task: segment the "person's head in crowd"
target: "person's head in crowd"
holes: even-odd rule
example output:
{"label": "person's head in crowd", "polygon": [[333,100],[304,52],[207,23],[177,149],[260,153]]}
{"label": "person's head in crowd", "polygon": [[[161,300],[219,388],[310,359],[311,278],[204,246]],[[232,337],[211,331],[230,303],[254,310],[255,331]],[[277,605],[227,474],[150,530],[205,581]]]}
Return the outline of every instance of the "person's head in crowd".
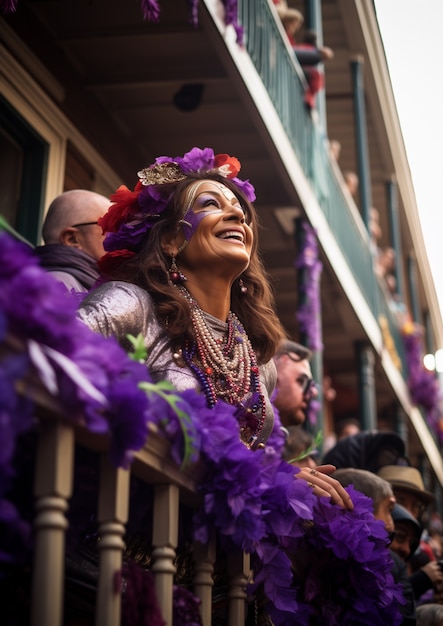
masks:
{"label": "person's head in crowd", "polygon": [[359,186],[359,179],[356,173],[349,170],[343,172],[344,179],[347,189],[348,187],[349,192],[354,199],[356,199]]}
{"label": "person's head in crowd", "polygon": [[338,469],[333,473],[333,477],[337,479],[343,486],[353,485],[354,489],[362,493],[371,499],[373,503],[373,510],[375,518],[384,522],[386,529],[390,534],[394,529],[394,523],[392,517],[392,513],[395,503],[395,499],[391,485],[372,472],[367,470],[348,467]]}
{"label": "person's head in crowd", "polygon": [[426,525],[427,535],[427,543],[437,559],[443,559],[443,527],[441,517],[435,510],[430,516],[428,521]]}
{"label": "person's head in crowd", "polygon": [[396,260],[396,254],[394,248],[390,247],[385,247],[379,252],[377,262],[377,270],[379,275],[384,277],[390,274],[395,270]]}
{"label": "person's head in crowd", "polygon": [[425,489],[422,477],[418,469],[410,466],[396,465],[387,464],[379,469],[378,474],[392,485],[395,496],[398,503],[409,511],[417,520],[421,520],[427,506],[435,501],[434,495],[429,491]]}
{"label": "person's head in crowd", "polygon": [[287,433],[285,443],[282,454],[283,459],[290,463],[299,467],[306,467],[313,468],[317,466],[318,450],[316,449],[314,436],[306,430],[300,425],[287,426]]}
{"label": "person's head in crowd", "polygon": [[279,16],[280,18],[288,9],[288,7],[287,0],[273,0],[273,3],[276,9]]}
{"label": "person's head in crowd", "polygon": [[435,602],[433,603],[427,603],[420,605],[416,608],[416,626],[443,626],[443,605]]}
{"label": "person's head in crowd", "polygon": [[60,244],[80,250],[97,260],[104,255],[103,241],[104,237],[102,230],[97,222],[107,211],[111,204],[110,200],[104,196],[95,192],[81,189],[75,189],[60,194],[50,204],[42,226],[42,236],[45,244]]}
{"label": "person's head in crowd", "polygon": [[298,10],[294,8],[287,8],[279,12],[280,18],[283,26],[290,39],[294,39],[295,35],[300,29],[303,24],[304,20],[303,14]]}
{"label": "person's head in crowd", "polygon": [[306,411],[310,399],[317,396],[317,390],[313,379],[309,360],[312,356],[309,349],[293,341],[285,340],[279,347],[274,357],[275,364],[277,369],[277,381],[275,394],[273,399],[274,405],[278,411],[282,425],[286,427],[303,423],[306,418]]}
{"label": "person's head in crowd", "polygon": [[403,441],[400,436],[393,432],[377,431],[363,431],[357,434],[347,437],[336,443],[336,445],[327,452],[323,459],[323,463],[334,465],[337,469],[352,467],[360,469],[365,469],[377,473],[380,468],[385,465],[399,463],[406,463],[405,454],[405,446]]}
{"label": "person's head in crowd", "polygon": [[417,549],[419,545],[422,532],[422,526],[417,520],[407,509],[396,503],[392,511],[392,517],[394,522],[395,532],[390,548],[395,552],[406,562],[411,557]]}
{"label": "person's head in crowd", "polygon": [[329,148],[330,154],[333,159],[338,162],[340,157],[342,147],[340,142],[336,139],[332,139],[329,144]]}
{"label": "person's head in crowd", "polygon": [[358,420],[354,418],[344,418],[338,422],[335,429],[337,441],[339,441],[344,438],[358,434],[361,430],[360,424]]}
{"label": "person's head in crowd", "polygon": [[380,224],[380,215],[379,211],[375,207],[371,207],[369,213],[370,218],[369,221],[369,231],[372,239],[377,245],[382,236],[382,230]]}

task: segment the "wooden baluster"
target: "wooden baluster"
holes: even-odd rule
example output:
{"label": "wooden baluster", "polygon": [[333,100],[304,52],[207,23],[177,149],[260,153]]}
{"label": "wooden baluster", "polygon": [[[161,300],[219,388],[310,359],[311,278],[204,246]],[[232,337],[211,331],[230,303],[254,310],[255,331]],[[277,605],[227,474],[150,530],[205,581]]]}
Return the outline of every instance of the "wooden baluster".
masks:
{"label": "wooden baluster", "polygon": [[123,540],[128,514],[130,472],[126,470],[114,467],[111,463],[107,454],[103,454],[101,461],[99,502],[98,507],[99,535],[100,539],[98,544],[99,554],[99,573],[96,618],[96,626],[120,626],[121,614],[121,589],[117,582],[122,572],[122,556],[125,545]]}
{"label": "wooden baluster", "polygon": [[153,563],[152,570],[155,576],[155,587],[163,618],[168,626],[172,626],[173,612],[173,581],[176,570],[174,563],[178,538],[179,491],[177,486],[172,484],[155,486],[153,537]]}
{"label": "wooden baluster", "polygon": [[216,556],[216,546],[215,537],[212,537],[207,544],[195,543],[194,548],[195,569],[194,590],[196,596],[200,598],[201,602],[200,610],[203,626],[211,626],[212,620],[212,589],[214,585],[213,575],[214,569],[214,564]]}
{"label": "wooden baluster", "polygon": [[35,486],[35,550],[32,577],[31,620],[32,626],[60,626],[62,622],[65,561],[65,535],[68,524],[65,514],[68,508],[68,499],[72,493],[74,446],[74,434],[72,428],[55,420],[41,420],[37,452]]}
{"label": "wooden baluster", "polygon": [[228,596],[229,602],[229,626],[244,626],[245,620],[246,596],[246,587],[250,574],[250,555],[246,553],[238,551],[229,555],[228,560],[229,586]]}

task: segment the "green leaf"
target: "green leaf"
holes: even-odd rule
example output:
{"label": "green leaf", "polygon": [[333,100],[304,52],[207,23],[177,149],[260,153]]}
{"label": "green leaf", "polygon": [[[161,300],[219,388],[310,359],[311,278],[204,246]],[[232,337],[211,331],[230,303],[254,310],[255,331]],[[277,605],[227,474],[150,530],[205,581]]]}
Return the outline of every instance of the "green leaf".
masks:
{"label": "green leaf", "polygon": [[289,463],[300,461],[310,456],[321,444],[323,440],[323,436],[321,431],[318,431],[311,446],[304,451],[299,455],[293,459],[290,460]]}
{"label": "green leaf", "polygon": [[146,348],[144,344],[144,338],[142,333],[138,333],[137,338],[130,334],[127,334],[126,337],[132,345],[133,351],[129,353],[129,357],[133,360],[139,362],[145,362],[147,358],[147,352]]}
{"label": "green leaf", "polygon": [[183,459],[181,465],[181,469],[185,468],[188,464],[195,450],[191,433],[193,429],[192,421],[189,415],[178,406],[179,402],[182,401],[181,396],[171,392],[176,388],[168,381],[162,381],[157,383],[143,382],[139,383],[140,388],[144,390],[148,395],[155,394],[161,397],[171,408],[178,417],[182,430],[184,441],[184,450]]}

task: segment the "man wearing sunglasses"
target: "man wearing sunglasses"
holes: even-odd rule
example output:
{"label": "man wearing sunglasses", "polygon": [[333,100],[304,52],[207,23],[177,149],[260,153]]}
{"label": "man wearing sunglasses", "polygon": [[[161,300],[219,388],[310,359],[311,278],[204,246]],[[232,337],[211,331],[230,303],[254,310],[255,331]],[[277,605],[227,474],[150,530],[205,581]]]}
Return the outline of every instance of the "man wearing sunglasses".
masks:
{"label": "man wearing sunglasses", "polygon": [[306,411],[309,401],[317,396],[318,392],[313,378],[309,361],[312,355],[309,349],[295,342],[287,340],[280,347],[274,358],[277,370],[277,379],[276,390],[273,402],[279,413],[281,424],[286,427],[303,423],[306,418]]}
{"label": "man wearing sunglasses", "polygon": [[111,203],[109,199],[100,194],[86,190],[77,189],[65,192],[56,197],[49,206],[42,228],[42,235],[45,245],[36,247],[34,251],[39,260],[41,265],[69,290],[73,290],[77,292],[85,292],[90,289],[99,277],[97,261],[104,254],[102,229],[97,222],[108,209]]}

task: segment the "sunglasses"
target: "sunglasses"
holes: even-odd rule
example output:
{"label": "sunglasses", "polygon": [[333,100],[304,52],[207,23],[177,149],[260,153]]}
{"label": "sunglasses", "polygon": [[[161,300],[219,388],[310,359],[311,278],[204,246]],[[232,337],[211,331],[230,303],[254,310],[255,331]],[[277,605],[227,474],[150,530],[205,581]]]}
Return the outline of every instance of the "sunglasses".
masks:
{"label": "sunglasses", "polygon": [[90,221],[92,222],[88,222],[75,224],[70,227],[75,228],[92,225],[96,225],[99,223],[96,221]]}
{"label": "sunglasses", "polygon": [[314,379],[306,375],[302,375],[296,378],[297,384],[301,387],[303,396],[307,396],[311,395],[316,386]]}

